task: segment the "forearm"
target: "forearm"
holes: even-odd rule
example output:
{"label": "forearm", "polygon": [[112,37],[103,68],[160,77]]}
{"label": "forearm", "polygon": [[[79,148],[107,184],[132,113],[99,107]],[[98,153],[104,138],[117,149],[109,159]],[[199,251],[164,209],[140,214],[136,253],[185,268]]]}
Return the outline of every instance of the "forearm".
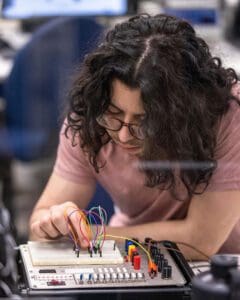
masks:
{"label": "forearm", "polygon": [[[107,227],[107,234],[115,236],[132,237],[137,238],[141,241],[144,241],[145,237],[149,237],[155,240],[169,240],[175,242],[179,242],[191,245],[191,246],[204,252],[205,247],[198,242],[202,240],[196,237],[199,235],[199,231],[194,234],[193,230],[188,222],[184,220],[175,220],[173,221],[165,221],[148,223],[139,225],[122,227]],[[206,256],[201,255],[200,253],[196,251],[192,248],[184,246],[179,243],[178,245],[180,249],[183,253],[185,257],[189,259],[202,260],[206,260]],[[192,238],[195,234],[196,238]]]}

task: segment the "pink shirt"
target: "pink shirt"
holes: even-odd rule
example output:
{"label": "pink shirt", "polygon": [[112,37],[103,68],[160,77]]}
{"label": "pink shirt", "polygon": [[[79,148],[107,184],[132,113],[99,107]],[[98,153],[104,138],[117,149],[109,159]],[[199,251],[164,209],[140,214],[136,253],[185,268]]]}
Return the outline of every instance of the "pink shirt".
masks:
{"label": "pink shirt", "polygon": [[[54,173],[68,180],[79,183],[88,183],[97,181],[104,187],[111,197],[117,207],[116,212],[110,220],[110,225],[117,226],[130,225],[162,220],[181,219],[185,217],[189,206],[189,201],[178,201],[173,198],[168,190],[160,190],[157,188],[149,188],[144,185],[144,174],[139,171],[136,166],[138,159],[125,151],[119,146],[113,142],[110,142],[101,148],[99,155],[99,160],[106,163],[97,175],[86,156],[78,145],[74,147],[71,146],[71,139],[67,139],[61,131],[57,158],[54,169]],[[217,139],[217,144],[215,156],[218,162],[218,166],[210,180],[210,183],[206,191],[217,191],[240,190],[240,106],[233,101],[227,114],[223,116],[218,132]],[[231,252],[240,253],[240,221],[236,225],[229,237],[222,247],[220,252]]]}

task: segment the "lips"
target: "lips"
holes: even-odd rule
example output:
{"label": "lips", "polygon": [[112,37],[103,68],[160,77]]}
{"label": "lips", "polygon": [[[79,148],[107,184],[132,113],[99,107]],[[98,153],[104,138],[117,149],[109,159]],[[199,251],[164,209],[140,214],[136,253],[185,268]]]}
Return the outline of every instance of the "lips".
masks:
{"label": "lips", "polygon": [[121,144],[118,144],[122,149],[130,154],[135,155],[139,154],[140,150],[141,152],[141,147],[139,146],[127,146],[126,148],[126,145],[122,146]]}
{"label": "lips", "polygon": [[138,147],[140,146],[128,147],[123,146],[120,145],[123,149],[128,150],[132,150],[140,148]]}
{"label": "lips", "polygon": [[117,143],[118,145],[124,149],[128,150],[135,149],[139,148],[141,146],[136,145],[138,146],[124,145],[120,143]]}

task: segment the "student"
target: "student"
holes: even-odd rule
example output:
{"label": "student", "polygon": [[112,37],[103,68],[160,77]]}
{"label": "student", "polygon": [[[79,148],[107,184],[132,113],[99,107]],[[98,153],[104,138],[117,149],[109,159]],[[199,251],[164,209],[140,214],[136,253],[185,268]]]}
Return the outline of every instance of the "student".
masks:
{"label": "student", "polygon": [[[91,53],[86,57],[78,77],[70,94],[70,106],[61,132],[57,158],[52,174],[46,187],[35,207],[30,220],[31,239],[55,238],[69,234],[65,219],[65,213],[70,214],[74,208],[85,208],[93,196],[96,180],[110,193],[117,210],[106,229],[108,234],[121,235],[143,239],[147,236],[157,240],[170,240],[189,244],[210,256],[218,252],[240,253],[240,115],[238,78],[234,70],[222,67],[220,58],[212,56],[205,41],[197,36],[193,28],[184,20],[165,15],[150,16],[145,14],[131,18],[127,21],[117,25],[107,33],[105,40]],[[86,242],[79,229],[79,215],[71,214],[71,221],[77,232],[82,246],[86,248]],[[204,258],[193,249],[178,244],[187,258],[198,259]]]}

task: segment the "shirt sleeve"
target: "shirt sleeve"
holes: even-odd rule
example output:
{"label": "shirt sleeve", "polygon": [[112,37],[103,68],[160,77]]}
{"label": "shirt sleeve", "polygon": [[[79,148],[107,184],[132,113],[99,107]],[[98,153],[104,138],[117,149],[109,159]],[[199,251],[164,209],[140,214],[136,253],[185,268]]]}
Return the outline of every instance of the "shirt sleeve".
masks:
{"label": "shirt sleeve", "polygon": [[68,134],[67,138],[64,133],[66,125],[63,125],[59,136],[59,142],[56,161],[52,172],[68,180],[78,183],[87,183],[91,184],[95,182],[94,169],[89,163],[87,155],[83,151],[80,145],[80,141],[79,141],[72,145],[72,137],[69,129]]}
{"label": "shirt sleeve", "polygon": [[[236,101],[232,101],[232,102],[228,111],[223,117],[220,124],[219,129],[217,136],[217,142],[215,154],[215,158],[217,161],[217,166],[211,178],[208,186],[206,190],[210,192],[217,191],[236,190],[240,190],[240,105]],[[236,89],[236,87],[234,91],[236,97],[240,99],[240,88]]]}

